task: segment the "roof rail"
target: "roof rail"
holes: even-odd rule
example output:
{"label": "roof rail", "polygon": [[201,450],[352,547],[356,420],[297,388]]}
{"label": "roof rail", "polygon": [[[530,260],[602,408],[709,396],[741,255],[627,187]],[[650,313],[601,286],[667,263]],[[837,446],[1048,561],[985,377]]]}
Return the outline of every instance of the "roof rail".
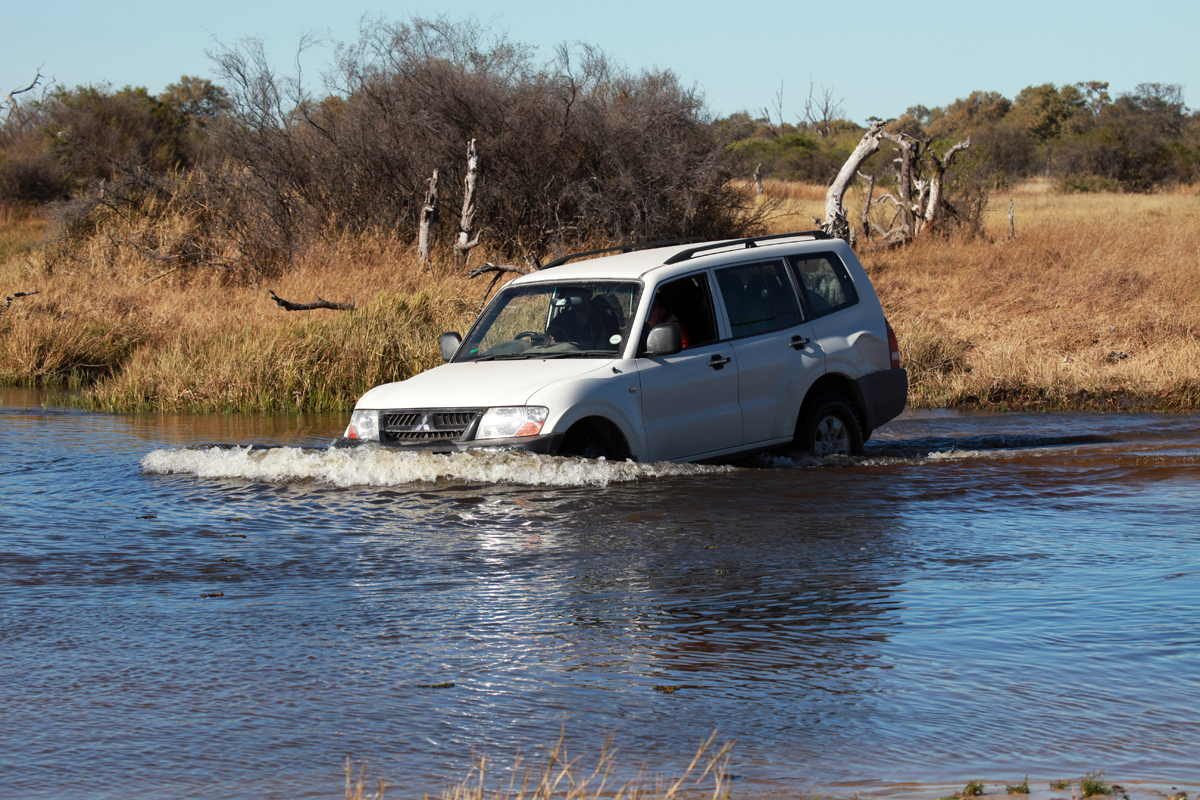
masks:
{"label": "roof rail", "polygon": [[638,243],[634,243],[575,253],[560,257],[541,267],[543,270],[563,265],[575,259],[599,254],[619,251],[625,253],[638,249],[644,249],[709,241],[703,237],[689,237]]}
{"label": "roof rail", "polygon": [[831,239],[832,237],[823,230],[818,229],[807,231],[776,234],[710,243],[702,246],[685,250],[675,254],[666,260],[664,264],[673,264],[690,259],[699,253],[710,250],[743,245],[746,249],[755,247],[761,242],[788,238],[809,237],[815,239]]}

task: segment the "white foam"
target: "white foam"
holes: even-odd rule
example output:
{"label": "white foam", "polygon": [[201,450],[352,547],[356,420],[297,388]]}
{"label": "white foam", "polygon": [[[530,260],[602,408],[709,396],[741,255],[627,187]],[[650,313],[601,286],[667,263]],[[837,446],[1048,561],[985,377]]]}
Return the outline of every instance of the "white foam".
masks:
{"label": "white foam", "polygon": [[282,483],[309,480],[341,487],[362,486],[394,486],[445,481],[561,486],[606,486],[610,483],[665,477],[709,474],[733,471],[732,467],[666,463],[647,464],[542,456],[521,452],[472,452],[441,454],[424,451],[404,452],[368,447],[349,449],[307,450],[294,447],[255,449],[248,447],[213,447],[205,449],[167,449],[151,451],[140,461],[144,472],[160,474],[188,474],[204,478],[235,478],[263,482]]}
{"label": "white foam", "polygon": [[985,459],[998,459],[1012,456],[1016,453],[1011,450],[973,450],[952,449],[944,451],[929,452],[925,458],[930,461],[968,460]]}

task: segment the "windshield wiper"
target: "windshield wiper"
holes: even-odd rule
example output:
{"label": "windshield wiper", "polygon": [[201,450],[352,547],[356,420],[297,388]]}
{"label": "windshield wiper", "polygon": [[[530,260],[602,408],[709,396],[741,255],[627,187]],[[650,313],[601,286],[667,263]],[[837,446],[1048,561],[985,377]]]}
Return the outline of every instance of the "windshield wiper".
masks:
{"label": "windshield wiper", "polygon": [[570,351],[545,354],[539,357],[548,359],[555,358],[571,358],[584,357],[605,356],[613,358],[617,357],[616,352],[601,350],[577,350],[575,351]]}
{"label": "windshield wiper", "polygon": [[510,353],[487,355],[481,356],[471,360],[477,362],[496,360],[520,360],[538,357],[536,355],[525,353]]}

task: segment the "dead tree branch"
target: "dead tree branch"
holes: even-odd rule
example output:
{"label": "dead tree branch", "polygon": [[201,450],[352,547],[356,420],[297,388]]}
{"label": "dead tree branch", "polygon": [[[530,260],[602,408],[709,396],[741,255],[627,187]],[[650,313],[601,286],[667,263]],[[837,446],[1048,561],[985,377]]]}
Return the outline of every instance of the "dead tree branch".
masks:
{"label": "dead tree branch", "polygon": [[489,262],[482,267],[464,273],[465,278],[472,279],[488,273],[494,272],[495,274],[488,286],[481,300],[480,309],[484,306],[492,290],[505,273],[515,273],[521,275],[530,274],[536,271],[536,267],[523,267],[508,265],[497,265]]}
{"label": "dead tree branch", "polygon": [[320,309],[341,310],[354,310],[355,306],[354,298],[348,303],[338,303],[325,300],[318,296],[317,302],[309,303],[294,303],[278,297],[273,290],[269,290],[272,299],[281,307],[287,311],[300,311]]}
{"label": "dead tree branch", "polygon": [[2,315],[11,305],[13,301],[19,298],[35,295],[39,293],[39,290],[32,290],[34,291],[22,292],[17,292],[6,297],[3,307],[0,307],[0,315]]}
{"label": "dead tree branch", "polygon": [[871,175],[867,176],[858,171],[858,177],[867,181],[868,185],[867,194],[863,206],[861,221],[864,239],[869,240],[872,232],[869,219],[869,215],[873,202],[873,194],[875,186],[875,176]]}
{"label": "dead tree branch", "polygon": [[39,67],[33,80],[29,85],[22,89],[18,89],[11,92],[4,93],[4,103],[14,110],[18,104],[16,99],[17,95],[32,91],[39,85],[43,77]]}
{"label": "dead tree branch", "polygon": [[837,175],[826,193],[825,221],[821,226],[824,231],[833,237],[849,240],[850,227],[844,211],[844,196],[862,164],[879,149],[884,123],[876,120],[864,135]]}

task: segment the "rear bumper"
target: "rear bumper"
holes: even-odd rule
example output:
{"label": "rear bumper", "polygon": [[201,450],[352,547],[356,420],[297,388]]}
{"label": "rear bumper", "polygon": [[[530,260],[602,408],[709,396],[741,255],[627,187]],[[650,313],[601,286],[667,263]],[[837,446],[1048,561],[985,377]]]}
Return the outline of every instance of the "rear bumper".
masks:
{"label": "rear bumper", "polygon": [[461,441],[449,440],[436,440],[398,443],[394,442],[367,441],[338,437],[330,444],[333,448],[351,448],[369,444],[375,446],[397,451],[451,453],[477,451],[485,452],[518,451],[552,455],[556,453],[563,437],[560,432],[543,436],[529,436],[516,438]]}
{"label": "rear bumper", "polygon": [[869,374],[856,380],[862,398],[866,416],[864,423],[866,431],[874,430],[899,415],[907,404],[908,390],[907,371],[902,367]]}

